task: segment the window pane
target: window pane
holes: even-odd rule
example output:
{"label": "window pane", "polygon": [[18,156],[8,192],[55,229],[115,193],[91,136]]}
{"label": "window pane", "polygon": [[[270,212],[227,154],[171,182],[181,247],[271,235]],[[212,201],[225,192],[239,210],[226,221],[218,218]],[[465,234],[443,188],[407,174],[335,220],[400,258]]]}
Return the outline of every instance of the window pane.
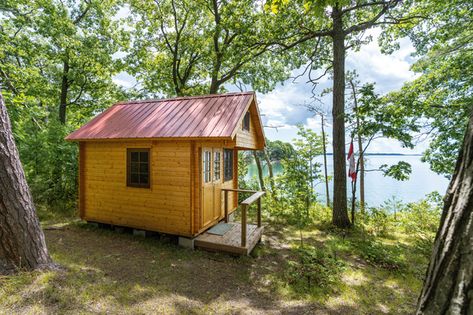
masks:
{"label": "window pane", "polygon": [[140,174],[140,184],[144,184],[144,185],[148,184],[149,178],[148,174]]}
{"label": "window pane", "polygon": [[204,151],[203,160],[203,173],[204,181],[205,183],[210,182],[210,176],[211,156],[211,152],[207,151]]}
{"label": "window pane", "polygon": [[139,171],[140,173],[144,173],[147,174],[148,172],[148,163],[140,163]]}
{"label": "window pane", "polygon": [[214,180],[218,180],[220,179],[221,167],[221,153],[219,152],[214,152]]}
{"label": "window pane", "polygon": [[244,117],[243,122],[243,124],[242,129],[244,130],[249,131],[250,127],[250,114],[251,113],[247,112]]}
{"label": "window pane", "polygon": [[134,184],[139,184],[139,175],[135,173],[132,173],[130,176],[130,182]]}
{"label": "window pane", "polygon": [[138,162],[139,160],[139,152],[131,152],[131,161],[134,162]]}
{"label": "window pane", "polygon": [[233,179],[233,150],[231,149],[225,149],[224,152],[224,179],[225,181]]}
{"label": "window pane", "polygon": [[139,171],[139,163],[133,162],[131,162],[131,172],[134,173],[138,173]]}
{"label": "window pane", "polygon": [[140,152],[140,162],[148,162],[149,158],[149,156],[148,152]]}
{"label": "window pane", "polygon": [[148,188],[150,180],[149,159],[149,149],[145,148],[141,148],[137,149],[127,149],[127,185],[134,187],[141,187]]}

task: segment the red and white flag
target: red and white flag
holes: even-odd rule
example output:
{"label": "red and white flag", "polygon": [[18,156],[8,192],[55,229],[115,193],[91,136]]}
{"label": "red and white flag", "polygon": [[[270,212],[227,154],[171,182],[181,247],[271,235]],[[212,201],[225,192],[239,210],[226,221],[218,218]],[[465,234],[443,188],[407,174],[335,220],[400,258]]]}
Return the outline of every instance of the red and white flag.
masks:
{"label": "red and white flag", "polygon": [[353,183],[355,181],[357,176],[356,171],[355,161],[354,152],[353,141],[351,141],[348,154],[347,159],[349,162],[348,178],[349,177],[351,177]]}

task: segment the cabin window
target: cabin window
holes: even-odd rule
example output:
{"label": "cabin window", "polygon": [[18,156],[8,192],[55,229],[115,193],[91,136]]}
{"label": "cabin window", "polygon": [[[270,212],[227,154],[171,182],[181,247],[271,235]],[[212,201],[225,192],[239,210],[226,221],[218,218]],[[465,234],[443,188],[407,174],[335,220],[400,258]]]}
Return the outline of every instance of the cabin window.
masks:
{"label": "cabin window", "polygon": [[221,152],[219,151],[215,152],[214,153],[214,180],[216,181],[220,180],[221,176]]}
{"label": "cabin window", "polygon": [[248,111],[245,115],[243,121],[242,129],[246,131],[249,131],[250,129],[250,112]]}
{"label": "cabin window", "polygon": [[211,152],[209,151],[204,151],[203,158],[203,172],[204,182],[206,183],[210,182],[211,178]]}
{"label": "cabin window", "polygon": [[134,187],[150,188],[150,149],[127,149],[127,186]]}
{"label": "cabin window", "polygon": [[224,149],[224,179],[225,181],[232,180],[233,178],[233,152],[235,152],[231,149]]}

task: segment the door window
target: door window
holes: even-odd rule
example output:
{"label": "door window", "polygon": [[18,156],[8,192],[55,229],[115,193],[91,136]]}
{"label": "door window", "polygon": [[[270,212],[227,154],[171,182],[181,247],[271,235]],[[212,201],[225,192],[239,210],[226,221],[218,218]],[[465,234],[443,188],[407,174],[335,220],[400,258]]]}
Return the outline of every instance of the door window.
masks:
{"label": "door window", "polygon": [[224,179],[225,181],[232,180],[233,178],[233,155],[234,153],[232,149],[224,149]]}
{"label": "door window", "polygon": [[203,178],[205,183],[207,183],[211,181],[211,152],[209,151],[204,151],[203,158]]}
{"label": "door window", "polygon": [[221,152],[219,151],[215,151],[214,154],[214,180],[216,181],[220,180],[221,176]]}

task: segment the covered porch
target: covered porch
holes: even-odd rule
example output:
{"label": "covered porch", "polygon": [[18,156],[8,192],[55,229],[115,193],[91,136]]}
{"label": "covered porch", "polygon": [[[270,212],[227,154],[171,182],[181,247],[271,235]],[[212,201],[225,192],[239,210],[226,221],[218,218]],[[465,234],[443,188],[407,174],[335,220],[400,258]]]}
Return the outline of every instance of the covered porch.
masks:
{"label": "covered porch", "polygon": [[[194,241],[194,247],[212,251],[225,252],[238,255],[249,255],[256,245],[262,238],[263,228],[261,220],[261,197],[265,195],[265,191],[257,191],[238,189],[233,189],[221,188],[224,201],[224,209],[225,213],[224,220],[217,225],[198,236]],[[240,203],[237,212],[239,209],[241,218],[240,222],[230,222],[229,215],[229,210],[228,197],[231,192],[237,196],[240,193],[252,194]],[[256,223],[248,224],[248,212],[252,204],[256,204]]]}

